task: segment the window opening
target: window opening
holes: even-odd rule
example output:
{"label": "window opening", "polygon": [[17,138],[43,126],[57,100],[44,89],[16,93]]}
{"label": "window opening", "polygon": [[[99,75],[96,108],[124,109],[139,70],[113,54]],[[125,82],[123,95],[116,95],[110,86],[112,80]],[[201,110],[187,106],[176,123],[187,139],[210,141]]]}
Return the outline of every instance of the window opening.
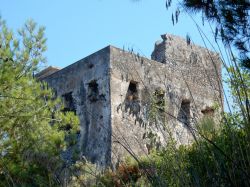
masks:
{"label": "window opening", "polygon": [[181,104],[180,111],[179,109],[178,118],[177,116],[178,121],[186,125],[190,125],[190,101],[186,100],[183,100]]}
{"label": "window opening", "polygon": [[99,92],[98,88],[98,84],[96,80],[92,80],[88,85],[89,85],[88,96],[90,101],[92,102],[96,102],[98,99]]}
{"label": "window opening", "polygon": [[205,109],[201,111],[205,118],[206,117],[213,117],[214,113],[214,109],[210,107],[206,107]]}
{"label": "window opening", "polygon": [[67,93],[63,95],[62,96],[62,97],[64,101],[64,107],[63,111],[65,112],[69,112],[70,111],[75,113],[76,115],[76,109],[74,101],[72,94],[72,92],[68,92],[70,93]]}
{"label": "window opening", "polygon": [[133,81],[131,81],[129,85],[127,93],[127,97],[126,97],[128,101],[137,101],[138,99],[138,83]]}

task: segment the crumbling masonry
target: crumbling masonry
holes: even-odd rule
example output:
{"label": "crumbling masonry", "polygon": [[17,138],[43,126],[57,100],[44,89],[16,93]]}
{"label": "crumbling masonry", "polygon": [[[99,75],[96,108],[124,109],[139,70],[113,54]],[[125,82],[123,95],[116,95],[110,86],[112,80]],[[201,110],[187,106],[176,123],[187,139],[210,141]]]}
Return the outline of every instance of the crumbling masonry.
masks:
{"label": "crumbling masonry", "polygon": [[66,111],[74,111],[80,117],[81,129],[79,143],[81,154],[90,160],[102,167],[112,166],[113,167],[128,155],[141,155],[148,154],[153,147],[159,147],[165,144],[171,135],[177,142],[177,144],[187,144],[192,142],[196,127],[200,120],[206,116],[217,118],[220,111],[213,106],[218,105],[222,108],[223,99],[221,89],[221,67],[219,55],[204,48],[188,43],[184,40],[176,36],[166,34],[162,36],[163,41],[155,43],[155,48],[152,54],[152,60],[140,56],[136,54],[122,50],[112,46],[109,46],[60,70],[52,67],[47,68],[38,74],[38,78],[47,82],[55,91],[57,95],[63,98]]}

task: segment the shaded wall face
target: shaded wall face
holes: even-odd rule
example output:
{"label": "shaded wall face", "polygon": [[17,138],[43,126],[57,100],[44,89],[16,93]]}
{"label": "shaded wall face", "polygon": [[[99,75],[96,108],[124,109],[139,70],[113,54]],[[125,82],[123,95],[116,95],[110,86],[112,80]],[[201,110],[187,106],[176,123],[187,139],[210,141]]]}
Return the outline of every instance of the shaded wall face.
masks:
{"label": "shaded wall face", "polygon": [[[171,134],[176,139],[178,144],[189,144],[192,140],[192,129],[203,116],[203,108],[210,107],[216,102],[219,92],[214,92],[213,87],[203,83],[197,84],[197,82],[192,80],[192,74],[186,73],[186,79],[183,78],[183,74],[180,70],[165,64],[139,57],[137,55],[128,53],[112,47],[111,52],[111,77],[110,81],[111,95],[111,106],[112,142],[112,157],[113,163],[116,163],[127,155],[139,155],[148,154],[153,146],[164,145],[168,140]],[[157,135],[156,136],[152,146],[152,137],[149,138],[150,132]]]}
{"label": "shaded wall face", "polygon": [[75,111],[78,116],[79,116],[81,129],[80,133],[79,144],[81,154],[91,161],[102,167],[106,167],[110,165],[111,159],[111,137],[110,118],[111,114],[110,105],[110,95],[109,88],[110,90],[109,71],[109,49],[104,49],[69,66],[53,74],[45,79],[45,80],[56,92],[58,96],[62,97],[65,107],[64,111]]}

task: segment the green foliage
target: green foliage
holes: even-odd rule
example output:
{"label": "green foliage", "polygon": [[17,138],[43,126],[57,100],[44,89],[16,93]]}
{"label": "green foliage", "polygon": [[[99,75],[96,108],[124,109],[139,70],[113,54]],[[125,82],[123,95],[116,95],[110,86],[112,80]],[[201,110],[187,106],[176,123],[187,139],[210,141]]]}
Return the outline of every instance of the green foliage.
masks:
{"label": "green foliage", "polygon": [[100,172],[95,165],[88,162],[87,163],[85,159],[84,161],[78,161],[70,167],[69,174],[71,175],[68,183],[67,186],[77,187],[86,186],[97,186],[99,181],[99,176]]}
{"label": "green foliage", "polygon": [[200,135],[206,137],[206,138],[210,138],[217,134],[218,132],[218,128],[216,128],[217,125],[215,123],[213,117],[208,116],[204,116],[201,120],[199,124],[198,126],[197,124],[197,130]]}
{"label": "green foliage", "polygon": [[[28,21],[23,28],[19,32],[19,37],[15,38],[13,32],[8,29],[4,21],[0,18],[0,186],[54,186],[57,179],[57,173],[62,164],[60,153],[66,149],[65,137],[77,131],[79,122],[77,118],[71,113],[61,113],[62,105],[60,100],[55,98],[52,91],[45,83],[39,83],[32,75],[38,70],[39,65],[45,62],[45,58],[43,57],[43,53],[46,49],[44,34],[44,28],[37,28],[36,24],[32,21]],[[67,124],[71,124],[71,128],[68,132],[63,130]]]}
{"label": "green foliage", "polygon": [[249,1],[245,0],[232,1],[224,0],[207,1],[199,0],[182,0],[182,4],[187,10],[195,13],[201,11],[203,16],[208,20],[212,21],[216,23],[215,36],[215,41],[217,38],[221,38],[223,42],[226,46],[234,45],[238,50],[240,54],[242,61],[246,68],[250,69],[250,60],[249,56],[250,50],[249,46],[250,46],[250,37],[249,15],[250,5]]}
{"label": "green foliage", "polygon": [[196,186],[249,186],[249,171],[250,165],[248,156],[250,151],[249,146],[246,135],[242,129],[229,129],[226,126],[220,133],[213,136],[209,141],[205,140],[200,140],[198,144],[194,144],[187,152],[189,165],[188,170],[192,178],[192,183]]}
{"label": "green foliage", "polygon": [[243,68],[239,68],[232,66],[228,68],[230,75],[226,80],[230,88],[232,94],[233,104],[233,108],[235,112],[243,118],[244,118],[245,122],[246,128],[250,128],[249,126],[250,118],[250,107],[249,103],[250,87],[250,72],[247,70]]}
{"label": "green foliage", "polygon": [[152,186],[149,181],[146,175],[145,174],[145,170],[139,168],[138,164],[136,163],[126,163],[122,164],[121,164],[116,171],[106,171],[99,179],[98,186],[113,186],[117,187],[122,186],[129,186],[141,187],[143,186],[148,187]]}
{"label": "green foliage", "polygon": [[186,159],[185,151],[185,147],[181,147],[178,149],[176,148],[176,144],[173,142],[168,144],[165,148],[160,151],[156,151],[151,153],[148,158],[142,160],[141,167],[142,168],[146,169],[147,173],[146,173],[149,180],[151,182],[152,186],[188,186],[189,182],[188,179],[188,173],[186,170],[188,163]]}
{"label": "green foliage", "polygon": [[[250,181],[248,177],[250,173],[249,172],[250,164],[248,155],[250,154],[250,149],[248,138],[244,130],[237,128],[232,128],[231,125],[234,126],[234,120],[231,120],[232,124],[228,123],[229,126],[225,126],[219,131],[214,131],[210,121],[204,121],[200,130],[202,137],[191,146],[185,147],[180,147],[175,150],[167,148],[162,153],[158,153],[159,157],[155,157],[155,162],[162,167],[157,170],[161,175],[160,179],[165,179],[167,184],[170,186],[240,186],[248,186]],[[167,171],[162,168],[168,168]]]}
{"label": "green foliage", "polygon": [[137,182],[141,179],[153,186],[249,186],[250,182],[249,178],[250,174],[250,159],[249,161],[250,149],[249,136],[244,129],[240,125],[245,121],[234,115],[226,114],[226,119],[221,125],[221,129],[214,129],[214,121],[212,121],[208,118],[204,119],[199,125],[197,140],[191,145],[178,147],[174,141],[169,141],[167,145],[162,150],[152,151],[149,157],[139,158],[140,162],[138,163],[127,161],[116,171],[106,173],[101,177],[103,186],[136,186]]}
{"label": "green foliage", "polygon": [[110,186],[114,186],[118,187],[123,186],[148,187],[152,186],[147,177],[143,174],[145,170],[140,169],[137,163],[133,160],[127,160],[126,163],[120,164],[116,171],[112,171],[109,169],[105,169],[107,170],[103,171],[96,167],[96,165],[90,163],[85,160],[81,160],[83,161],[78,161],[73,165],[69,168],[68,172],[71,176],[69,181],[67,183],[68,186],[80,187],[81,186],[94,186],[99,187]]}

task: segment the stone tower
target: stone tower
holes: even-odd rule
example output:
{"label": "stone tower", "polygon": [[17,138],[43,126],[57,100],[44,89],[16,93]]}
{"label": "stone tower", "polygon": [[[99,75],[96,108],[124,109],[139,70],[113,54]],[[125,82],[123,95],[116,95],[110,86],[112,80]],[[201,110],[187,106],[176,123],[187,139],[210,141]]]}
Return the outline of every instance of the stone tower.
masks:
{"label": "stone tower", "polygon": [[204,48],[191,44],[188,45],[185,40],[176,36],[166,34],[162,36],[163,41],[155,43],[155,48],[152,54],[152,60],[142,57],[131,52],[127,52],[112,46],[106,47],[89,56],[84,58],[69,66],[57,71],[50,67],[50,72],[43,76],[46,70],[38,74],[38,78],[48,83],[55,91],[57,95],[63,98],[65,106],[65,110],[74,111],[80,117],[81,129],[79,143],[82,155],[102,167],[112,166],[113,167],[128,155],[133,156],[148,154],[153,146],[159,147],[167,142],[170,134],[175,138],[178,144],[188,144],[192,142],[196,126],[204,116],[210,116],[217,118],[219,111],[215,110],[214,105],[216,104],[222,107],[223,100],[221,89],[221,67],[219,55]]}

